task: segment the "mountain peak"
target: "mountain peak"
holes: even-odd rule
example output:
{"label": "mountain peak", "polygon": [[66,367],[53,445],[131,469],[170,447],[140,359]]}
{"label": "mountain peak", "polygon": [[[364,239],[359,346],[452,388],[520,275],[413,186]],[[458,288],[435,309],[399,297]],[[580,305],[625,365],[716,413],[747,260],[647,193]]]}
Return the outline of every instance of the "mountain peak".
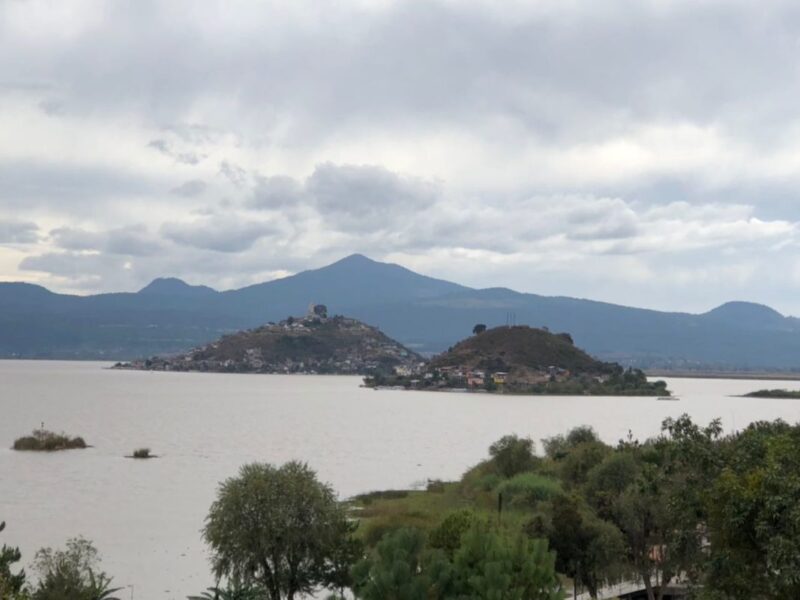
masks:
{"label": "mountain peak", "polygon": [[743,301],[733,301],[720,305],[704,315],[721,321],[734,322],[738,325],[746,327],[758,326],[775,325],[782,326],[785,322],[785,318],[782,314],[770,307],[762,304]]}
{"label": "mountain peak", "polygon": [[160,295],[180,295],[185,296],[190,295],[207,294],[216,293],[216,290],[206,286],[193,286],[178,278],[172,277],[157,278],[138,292],[139,294]]}

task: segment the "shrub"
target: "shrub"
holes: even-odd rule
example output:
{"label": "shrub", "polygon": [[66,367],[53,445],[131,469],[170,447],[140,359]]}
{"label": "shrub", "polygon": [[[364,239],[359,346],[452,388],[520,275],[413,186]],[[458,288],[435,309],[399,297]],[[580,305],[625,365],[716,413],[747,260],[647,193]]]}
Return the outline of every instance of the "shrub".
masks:
{"label": "shrub", "polygon": [[58,434],[42,429],[35,429],[30,436],[26,436],[19,438],[14,442],[13,449],[23,451],[54,451],[70,449],[83,449],[88,447],[85,441],[82,437],[70,437],[63,433]]}
{"label": "shrub", "polygon": [[150,454],[150,448],[140,448],[133,451],[132,457],[138,459],[145,459],[152,458],[155,456]]}
{"label": "shrub", "polygon": [[496,490],[502,494],[506,502],[510,505],[533,507],[536,503],[552,499],[563,492],[561,484],[556,480],[533,473],[523,473],[501,483]]}
{"label": "shrub", "polygon": [[99,556],[91,542],[82,538],[75,538],[68,541],[64,550],[55,550],[48,548],[40,549],[35,556],[33,568],[40,578],[32,593],[33,600],[114,600],[113,594],[121,588],[111,589],[111,578],[103,572],[98,570]]}
{"label": "shrub", "polygon": [[519,473],[530,470],[535,466],[536,459],[533,452],[533,441],[529,438],[521,438],[515,435],[507,435],[494,443],[489,447],[489,452],[496,467],[499,473],[506,478],[511,477]]}
{"label": "shrub", "polygon": [[432,530],[429,537],[429,544],[432,548],[444,550],[451,558],[461,543],[461,539],[463,535],[471,526],[475,520],[475,516],[473,512],[469,510],[460,510],[450,513],[439,525],[439,526]]}

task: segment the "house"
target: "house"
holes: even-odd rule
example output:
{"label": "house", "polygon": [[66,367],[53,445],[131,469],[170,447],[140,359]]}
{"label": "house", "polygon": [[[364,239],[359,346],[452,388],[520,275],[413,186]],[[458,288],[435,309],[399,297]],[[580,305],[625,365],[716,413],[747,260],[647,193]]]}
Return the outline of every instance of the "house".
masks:
{"label": "house", "polygon": [[468,387],[483,387],[485,383],[484,373],[480,371],[468,371],[466,374],[466,382]]}

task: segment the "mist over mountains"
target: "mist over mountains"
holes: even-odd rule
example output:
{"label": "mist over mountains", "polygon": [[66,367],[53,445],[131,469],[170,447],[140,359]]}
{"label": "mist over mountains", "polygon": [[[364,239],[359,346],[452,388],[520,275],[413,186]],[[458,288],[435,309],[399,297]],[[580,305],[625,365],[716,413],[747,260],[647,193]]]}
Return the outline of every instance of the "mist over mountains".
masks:
{"label": "mist over mountains", "polygon": [[415,273],[398,265],[377,262],[357,253],[323,268],[301,272],[293,276],[222,293],[205,286],[192,286],[173,278],[157,279],[138,292],[79,296],[56,294],[40,286],[21,283],[0,283],[0,357],[121,360],[183,351],[216,338],[221,334],[304,313],[311,302],[327,304],[331,313],[347,315],[376,326],[408,347],[425,354],[440,352],[471,333],[474,324],[501,325],[509,321],[571,333],[577,345],[600,359],[644,368],[744,370],[800,370],[800,321],[762,305],[732,301],[704,314],[661,312],[581,299],[521,293],[505,288],[475,289]]}

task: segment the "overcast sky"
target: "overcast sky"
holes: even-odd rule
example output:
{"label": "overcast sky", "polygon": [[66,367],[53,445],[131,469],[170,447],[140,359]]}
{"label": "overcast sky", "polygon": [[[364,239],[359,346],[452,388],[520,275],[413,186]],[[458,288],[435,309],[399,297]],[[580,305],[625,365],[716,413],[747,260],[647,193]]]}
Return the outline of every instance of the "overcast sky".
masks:
{"label": "overcast sky", "polygon": [[225,289],[283,276],[357,252],[472,286],[501,286],[545,294],[578,296],[656,308],[703,311],[731,298],[758,301],[800,316],[800,6],[796,2],[687,0],[356,2],[78,1],[0,0],[0,280],[37,282],[57,291],[81,293],[138,289],[154,277],[171,275]]}

